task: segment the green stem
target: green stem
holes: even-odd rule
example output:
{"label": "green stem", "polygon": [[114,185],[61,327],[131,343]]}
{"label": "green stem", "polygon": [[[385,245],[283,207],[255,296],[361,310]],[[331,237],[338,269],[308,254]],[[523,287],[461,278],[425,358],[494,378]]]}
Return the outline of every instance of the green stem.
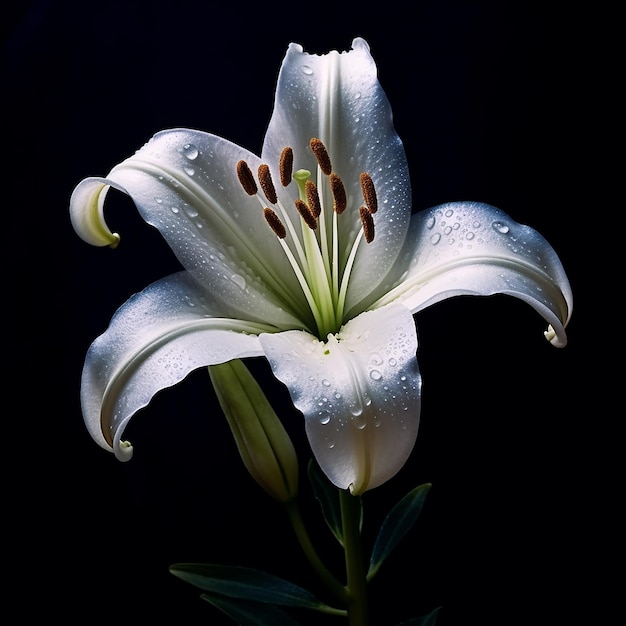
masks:
{"label": "green stem", "polygon": [[361,510],[361,502],[359,496],[352,496],[348,490],[340,490],[340,504],[342,520],[348,592],[348,622],[350,626],[368,626],[369,622],[367,595],[366,569],[360,534]]}
{"label": "green stem", "polygon": [[296,500],[291,500],[283,503],[285,509],[298,540],[303,550],[306,557],[314,569],[335,597],[343,603],[346,603],[347,599],[346,588],[337,580],[320,559],[312,543],[303,521],[300,509]]}

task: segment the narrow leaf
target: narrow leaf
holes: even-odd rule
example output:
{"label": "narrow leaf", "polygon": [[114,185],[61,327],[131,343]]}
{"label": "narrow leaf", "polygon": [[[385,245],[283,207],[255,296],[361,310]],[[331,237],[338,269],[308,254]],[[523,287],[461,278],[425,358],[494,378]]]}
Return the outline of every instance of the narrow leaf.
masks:
{"label": "narrow leaf", "polygon": [[393,508],[386,517],[383,522],[373,548],[367,578],[371,580],[385,560],[413,525],[421,512],[425,498],[431,486],[429,482],[415,488],[402,498]]}
{"label": "narrow leaf", "polygon": [[333,609],[320,601],[308,591],[288,581],[258,570],[242,567],[192,563],[180,563],[172,565],[169,569],[172,574],[193,585],[212,594],[270,604],[306,608],[325,612]]}
{"label": "narrow leaf", "polygon": [[343,546],[343,533],[339,499],[337,489],[323,474],[315,462],[311,460],[308,465],[308,475],[316,498],[320,504],[325,521],[327,525],[339,543]]}
{"label": "narrow leaf", "polygon": [[216,594],[204,593],[200,597],[214,606],[230,617],[240,626],[300,626],[298,622],[291,617],[281,609],[272,605],[242,600],[234,600],[225,596]]}
{"label": "narrow leaf", "polygon": [[441,607],[438,607],[426,615],[410,619],[406,621],[401,622],[396,626],[435,626],[437,617]]}

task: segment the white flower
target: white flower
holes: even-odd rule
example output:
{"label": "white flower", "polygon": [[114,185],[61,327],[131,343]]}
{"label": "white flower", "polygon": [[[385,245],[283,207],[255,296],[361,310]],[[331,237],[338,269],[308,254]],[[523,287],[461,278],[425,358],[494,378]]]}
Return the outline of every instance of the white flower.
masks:
{"label": "white flower", "polygon": [[491,206],[473,202],[453,202],[412,215],[409,174],[403,146],[392,125],[392,115],[366,41],[355,39],[349,52],[309,55],[297,44],[290,45],[280,71],[274,109],[260,157],[220,137],[186,128],[160,132],[134,155],[113,168],[106,178],[86,178],[73,191],[70,211],[75,230],[91,245],[117,245],[119,237],[110,231],[102,215],[106,192],[112,187],[130,195],[144,219],[160,231],[186,270],[149,285],[119,309],[106,332],[94,341],[87,354],[82,381],[82,408],[92,438],[124,461],[133,449],[120,439],[128,420],[160,390],[177,383],[196,368],[264,354],[305,418],[308,438],[317,461],[335,486],[359,493],[385,482],[403,466],[415,443],[419,422],[421,382],[416,356],[417,342],[413,313],[453,295],[509,294],[527,301],[549,324],[546,336],[556,346],[566,345],[565,327],[572,312],[572,298],[568,279],[555,252],[541,235]]}

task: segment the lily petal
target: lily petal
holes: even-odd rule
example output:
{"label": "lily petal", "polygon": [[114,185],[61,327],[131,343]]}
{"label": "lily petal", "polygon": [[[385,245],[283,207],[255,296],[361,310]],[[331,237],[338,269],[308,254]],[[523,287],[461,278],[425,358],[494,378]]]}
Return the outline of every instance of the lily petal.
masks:
{"label": "lily petal", "polygon": [[88,350],[82,376],[81,400],[84,419],[90,434],[103,448],[114,451],[119,460],[128,460],[133,449],[120,441],[124,428],[134,413],[148,404],[153,396],[160,390],[178,383],[193,370],[199,367],[223,363],[232,359],[263,355],[257,333],[272,330],[272,326],[240,321],[217,316],[220,307],[206,300],[206,295],[187,272],[181,272],[156,282],[129,299],[114,315],[106,332],[96,339]]}
{"label": "lily petal", "polygon": [[260,341],[275,374],[289,389],[293,403],[305,416],[307,433],[312,449],[321,468],[335,485],[357,494],[380,485],[398,472],[405,462],[414,446],[418,429],[420,409],[421,379],[416,358],[417,338],[414,321],[409,309],[396,303],[378,310],[364,313],[347,323],[337,335],[329,335],[327,342],[321,342],[303,331],[289,331],[274,335],[262,334]]}
{"label": "lily petal", "polygon": [[565,328],[571,316],[573,303],[571,288],[564,269],[556,253],[544,237],[532,228],[518,223],[501,210],[487,204],[474,202],[451,202],[415,214],[403,256],[403,267],[410,267],[391,290],[374,305],[381,306],[395,300],[402,302],[414,313],[444,299],[459,295],[481,295],[506,294],[520,299],[531,305],[549,324],[545,336],[554,346],[563,347],[567,342]]}
{"label": "lily petal", "polygon": [[[328,149],[334,171],[340,176],[345,187],[350,209],[339,217],[339,230],[341,241],[352,241],[361,226],[358,211],[364,200],[359,177],[362,172],[370,173],[376,189],[380,210],[376,225],[376,237],[372,243],[360,246],[350,281],[346,301],[349,308],[366,299],[372,301],[382,280],[395,263],[406,236],[411,214],[411,193],[408,166],[402,143],[393,126],[391,106],[378,80],[376,66],[366,41],[356,38],[349,52],[332,51],[324,55],[307,54],[299,44],[290,44],[279,74],[274,108],[262,150],[262,158],[271,165],[278,163],[282,149],[287,145],[294,147],[307,146],[312,136],[321,139]],[[317,164],[311,152],[307,150],[294,153],[294,164],[315,173]],[[349,250],[346,246],[342,251],[341,265],[345,265]],[[326,205],[332,205],[330,198],[325,197]]]}
{"label": "lily petal", "polygon": [[245,159],[254,167],[260,163],[259,158],[231,142],[207,133],[186,129],[175,129],[158,133],[138,152],[115,167],[106,178],[89,178],[82,181],[73,192],[70,203],[72,222],[79,235],[91,244],[107,245],[114,238],[103,219],[102,208],[106,191],[112,186],[130,196],[144,219],[159,230],[185,268],[212,293],[228,306],[232,317],[261,320],[268,319],[282,328],[302,328],[310,316],[306,302],[277,238],[265,221],[259,200],[244,193],[236,174],[237,160]]}

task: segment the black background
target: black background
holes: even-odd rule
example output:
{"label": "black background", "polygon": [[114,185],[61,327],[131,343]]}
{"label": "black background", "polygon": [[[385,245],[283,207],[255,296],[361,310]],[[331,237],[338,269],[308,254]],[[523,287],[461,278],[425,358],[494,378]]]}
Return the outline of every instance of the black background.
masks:
{"label": "black background", "polygon": [[[202,561],[259,567],[325,594],[305,564],[280,508],[264,494],[244,471],[205,372],[195,372],[180,385],[161,394],[132,421],[127,433],[136,448],[132,462],[121,464],[95,444],[84,429],[79,404],[80,373],[86,349],[129,295],[179,267],[169,249],[122,197],[111,198],[106,220],[123,236],[118,250],[90,248],[73,233],[67,211],[71,190],[85,176],[105,174],[160,129],[179,126],[211,131],[259,153],[271,110],[277,73],[288,43],[295,40],[311,53],[348,48],[356,35],[368,40],[409,159],[415,210],[452,200],[480,200],[500,207],[518,221],[532,225],[552,243],[570,276],[576,302],[567,349],[553,349],[543,338],[544,321],[522,302],[503,297],[448,300],[416,315],[423,385],[422,423],[413,456],[397,477],[365,496],[365,536],[369,542],[386,510],[415,484],[433,482],[421,519],[372,584],[374,624],[384,626],[442,605],[439,625],[567,624],[611,600],[611,588],[594,586],[600,575],[595,558],[605,539],[594,523],[604,516],[600,453],[611,426],[600,403],[601,389],[593,384],[595,332],[604,332],[600,310],[592,321],[590,301],[600,289],[592,269],[598,255],[590,243],[593,221],[602,219],[601,207],[591,202],[586,141],[592,134],[587,95],[597,80],[589,35],[595,29],[590,14],[525,3],[459,1],[363,4],[158,2],[110,0],[106,3],[42,0],[19,5],[4,21],[4,179],[5,336],[9,385],[5,390],[5,521],[9,522],[4,569],[23,624],[38,616],[70,622],[226,624],[230,622],[166,569],[176,561]],[[306,464],[308,450],[300,419],[261,359],[251,365],[266,384]],[[334,563],[339,554],[311,505],[312,532],[322,552]]]}

